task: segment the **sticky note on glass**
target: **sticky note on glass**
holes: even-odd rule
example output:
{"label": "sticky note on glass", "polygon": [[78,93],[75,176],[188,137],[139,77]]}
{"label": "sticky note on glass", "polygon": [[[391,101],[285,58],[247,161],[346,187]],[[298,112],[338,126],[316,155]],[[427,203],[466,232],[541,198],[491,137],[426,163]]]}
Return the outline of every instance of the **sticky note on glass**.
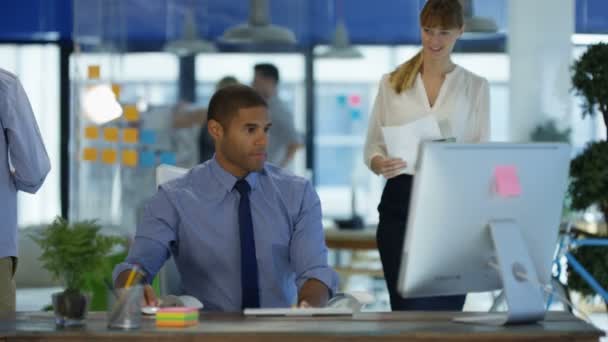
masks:
{"label": "sticky note on glass", "polygon": [[154,152],[146,151],[142,151],[139,155],[139,162],[141,167],[155,167],[156,165],[156,157]]}
{"label": "sticky note on glass", "polygon": [[117,84],[112,84],[111,87],[112,91],[114,94],[117,100],[120,98],[121,88],[121,86]]}
{"label": "sticky note on glass", "polygon": [[116,163],[117,155],[116,151],[113,149],[104,149],[102,152],[102,157],[101,159],[103,163],[108,164],[112,164]]}
{"label": "sticky note on glass", "polygon": [[129,167],[137,167],[138,155],[136,150],[123,150],[122,153],[122,164]]}
{"label": "sticky note on glass", "polygon": [[123,142],[125,143],[134,144],[138,142],[139,131],[135,128],[127,128],[123,129]]}
{"label": "sticky note on glass", "polygon": [[124,116],[126,121],[131,122],[138,121],[139,119],[139,112],[136,106],[134,105],[125,105],[123,108]]}
{"label": "sticky note on glass", "polygon": [[98,156],[97,155],[97,149],[95,148],[84,148],[83,150],[82,159],[85,161],[93,162],[97,160]]}
{"label": "sticky note on glass", "polygon": [[88,79],[99,79],[100,77],[100,66],[98,65],[89,65],[88,67],[88,71],[87,76],[88,74]]}
{"label": "sticky note on glass", "polygon": [[119,132],[118,128],[114,127],[105,127],[103,133],[104,131],[104,140],[108,141],[109,142],[117,142],[119,137]]}
{"label": "sticky note on glass", "polygon": [[141,130],[140,135],[140,141],[143,145],[144,144],[152,145],[156,143],[156,132],[152,130]]}
{"label": "sticky note on glass", "polygon": [[99,137],[99,128],[95,126],[87,126],[89,127],[85,127],[85,139],[94,140],[98,139]]}
{"label": "sticky note on glass", "polygon": [[522,190],[516,167],[512,165],[505,165],[501,166],[497,166],[495,169],[495,179],[496,191],[499,196],[504,197],[515,197],[521,195]]}
{"label": "sticky note on glass", "polygon": [[160,154],[160,163],[162,164],[175,165],[176,163],[176,158],[175,153],[171,152],[164,152]]}

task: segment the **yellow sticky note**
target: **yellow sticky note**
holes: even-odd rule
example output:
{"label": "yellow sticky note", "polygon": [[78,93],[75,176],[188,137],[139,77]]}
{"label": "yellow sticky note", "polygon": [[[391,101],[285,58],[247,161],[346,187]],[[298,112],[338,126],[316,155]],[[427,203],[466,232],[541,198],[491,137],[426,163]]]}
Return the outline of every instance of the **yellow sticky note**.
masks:
{"label": "yellow sticky note", "polygon": [[99,131],[98,127],[94,126],[88,126],[86,127],[85,128],[85,137],[86,139],[95,140],[99,138]]}
{"label": "yellow sticky note", "polygon": [[137,157],[138,155],[136,150],[124,150],[122,153],[122,163],[126,166],[132,167],[136,167],[138,161]]}
{"label": "yellow sticky note", "polygon": [[82,157],[84,161],[89,161],[93,162],[97,160],[97,149],[93,148],[84,148]]}
{"label": "yellow sticky note", "polygon": [[117,84],[112,84],[111,88],[117,100],[120,98],[121,88],[121,86]]}
{"label": "yellow sticky note", "polygon": [[114,127],[107,127],[105,128],[104,129],[104,139],[109,142],[117,142],[119,138],[119,132],[118,128]]}
{"label": "yellow sticky note", "polygon": [[133,143],[133,144],[138,142],[138,138],[139,133],[138,129],[134,128],[125,128],[123,131],[123,142],[126,143]]}
{"label": "yellow sticky note", "polygon": [[100,77],[100,66],[98,65],[89,65],[88,68],[88,79],[99,79]]}
{"label": "yellow sticky note", "polygon": [[112,164],[116,163],[117,155],[116,151],[112,149],[104,149],[102,152],[102,162],[106,164]]}
{"label": "yellow sticky note", "polygon": [[130,122],[139,120],[139,112],[136,106],[134,105],[125,105],[123,108],[124,115],[126,120]]}

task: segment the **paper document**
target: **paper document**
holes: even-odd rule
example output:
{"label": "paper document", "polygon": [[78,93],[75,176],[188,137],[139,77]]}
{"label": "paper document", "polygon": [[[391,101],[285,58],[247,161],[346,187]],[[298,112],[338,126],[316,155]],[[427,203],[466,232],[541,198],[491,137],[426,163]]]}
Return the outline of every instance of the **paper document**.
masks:
{"label": "paper document", "polygon": [[401,126],[392,126],[382,127],[383,135],[387,148],[388,156],[392,158],[401,158],[406,162],[407,166],[402,173],[413,174],[414,172],[418,156],[419,146],[422,141],[441,139],[442,137],[437,120],[432,115],[427,115],[419,119]]}

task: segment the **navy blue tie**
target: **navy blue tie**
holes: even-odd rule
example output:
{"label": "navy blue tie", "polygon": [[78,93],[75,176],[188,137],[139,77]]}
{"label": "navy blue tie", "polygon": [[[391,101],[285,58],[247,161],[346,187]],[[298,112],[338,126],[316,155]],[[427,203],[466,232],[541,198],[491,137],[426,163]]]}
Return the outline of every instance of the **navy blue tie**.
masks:
{"label": "navy blue tie", "polygon": [[240,194],[239,213],[240,240],[241,252],[241,275],[242,297],[242,308],[260,308],[258,278],[258,272],[253,225],[250,206],[249,193],[251,189],[246,180],[242,179],[236,182],[235,187]]}

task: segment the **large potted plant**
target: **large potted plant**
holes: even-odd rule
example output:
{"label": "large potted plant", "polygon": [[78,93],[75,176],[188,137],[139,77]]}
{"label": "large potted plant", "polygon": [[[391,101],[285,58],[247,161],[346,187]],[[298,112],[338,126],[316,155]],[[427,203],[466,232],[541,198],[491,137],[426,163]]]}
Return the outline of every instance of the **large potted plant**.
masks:
{"label": "large potted plant", "polygon": [[[43,265],[54,277],[65,284],[65,291],[53,294],[52,300],[57,324],[62,325],[78,325],[83,324],[88,309],[89,299],[82,291],[95,273],[99,270],[104,268],[107,256],[115,245],[122,243],[123,239],[112,236],[105,236],[100,234],[101,226],[94,221],[85,221],[75,222],[71,224],[63,218],[58,217],[46,228],[31,234],[31,238],[40,246],[42,252],[40,258]],[[102,278],[103,272],[97,272]]]}
{"label": "large potted plant", "polygon": [[[569,188],[572,210],[585,210],[593,206],[597,207],[603,215],[604,221],[608,223],[608,141],[596,141],[588,144],[583,151],[571,162],[570,171],[571,182]],[[608,134],[608,45],[601,43],[590,46],[586,52],[572,65],[572,82],[575,93],[583,98],[583,117],[587,115],[593,116],[599,112],[602,116]],[[604,288],[608,288],[608,252],[605,247],[585,247],[575,249],[574,254],[600,283]],[[568,281],[570,288],[588,295],[595,293],[575,272],[568,272]]]}

